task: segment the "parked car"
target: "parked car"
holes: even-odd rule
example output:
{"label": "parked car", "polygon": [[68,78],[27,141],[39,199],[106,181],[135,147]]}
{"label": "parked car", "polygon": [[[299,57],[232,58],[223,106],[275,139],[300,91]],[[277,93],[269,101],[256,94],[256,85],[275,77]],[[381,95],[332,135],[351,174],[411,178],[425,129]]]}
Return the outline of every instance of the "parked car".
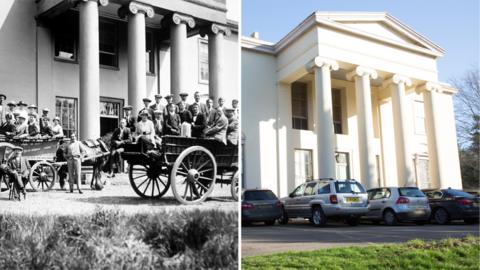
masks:
{"label": "parked car", "polygon": [[358,224],[359,217],[368,212],[368,201],[367,194],[364,187],[358,182],[354,180],[344,180],[320,179],[307,182],[296,187],[288,197],[280,199],[283,204],[283,215],[279,223],[286,224],[290,218],[308,218],[313,225],[320,226],[325,225],[329,218],[344,219],[350,225],[354,226]]}
{"label": "parked car", "polygon": [[387,225],[395,225],[400,222],[413,221],[420,225],[429,222],[431,211],[427,197],[416,187],[382,187],[368,190],[369,208],[369,212],[362,218],[378,222],[382,221]]}
{"label": "parked car", "polygon": [[478,223],[479,219],[479,198],[466,192],[455,189],[437,189],[433,190],[426,190],[424,191],[428,198],[432,212],[431,218],[438,224],[446,224],[453,220],[462,220],[468,224]]}
{"label": "parked car", "polygon": [[276,220],[280,218],[282,214],[282,204],[277,197],[271,190],[265,189],[251,189],[249,190],[244,190],[242,193],[242,205],[241,203],[242,223],[244,224],[248,224],[252,222],[265,222],[266,225],[274,225]]}

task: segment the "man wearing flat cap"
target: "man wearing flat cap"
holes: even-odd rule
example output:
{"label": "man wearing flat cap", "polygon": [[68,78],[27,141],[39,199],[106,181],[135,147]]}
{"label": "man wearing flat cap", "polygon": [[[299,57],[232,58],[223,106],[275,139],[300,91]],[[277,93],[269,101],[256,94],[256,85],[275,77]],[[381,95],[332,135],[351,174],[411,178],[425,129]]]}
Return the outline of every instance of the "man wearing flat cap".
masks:
{"label": "man wearing flat cap", "polygon": [[151,99],[147,98],[143,98],[144,108],[142,108],[139,112],[139,114],[137,118],[137,122],[141,121],[140,112],[145,111],[148,113],[148,119],[151,120],[152,120],[153,111],[150,108],[149,104],[151,103]]}
{"label": "man wearing flat cap", "polygon": [[29,114],[31,113],[35,113],[36,115],[37,111],[37,106],[34,104],[29,105],[27,108],[28,108],[28,112]]}
{"label": "man wearing flat cap", "polygon": [[7,114],[10,114],[13,120],[14,119],[15,121],[15,117],[14,115],[16,106],[16,102],[14,101],[9,101],[7,104],[8,107],[5,113],[5,118]]}
{"label": "man wearing flat cap", "polygon": [[175,109],[174,108],[175,113],[178,113],[178,105],[174,104],[173,101],[173,95],[169,94],[170,95],[166,95],[165,98],[167,102],[167,104],[164,109],[163,112],[164,117],[166,117],[168,114],[169,113],[168,108],[170,105],[171,104]]}
{"label": "man wearing flat cap", "polygon": [[185,92],[181,92],[179,95],[181,99],[177,104],[178,107],[181,104],[179,103],[184,103],[185,105],[185,109],[188,110],[189,110],[189,108],[190,104],[187,103],[187,99],[189,94]]}
{"label": "man wearing flat cap", "polygon": [[131,132],[135,132],[136,124],[136,119],[132,114],[133,107],[130,105],[128,105],[123,107],[124,114],[124,118],[125,118],[127,122],[127,126],[130,130]]}
{"label": "man wearing flat cap", "polygon": [[15,146],[12,150],[14,151],[14,155],[8,161],[8,168],[7,173],[12,180],[14,181],[18,188],[23,194],[25,199],[26,193],[24,186],[28,181],[29,176],[30,172],[30,165],[27,159],[22,156],[23,148]]}
{"label": "man wearing flat cap", "polygon": [[156,94],[155,97],[155,102],[154,104],[150,106],[150,108],[153,114],[152,115],[152,119],[154,119],[154,114],[156,110],[159,110],[163,112],[164,108],[164,107],[161,103],[162,95],[158,94]]}
{"label": "man wearing flat cap", "polygon": [[23,117],[25,120],[28,119],[28,110],[27,112],[26,108],[28,105],[22,101],[19,101],[17,104],[16,112],[20,113],[19,114],[19,116],[23,116]]}

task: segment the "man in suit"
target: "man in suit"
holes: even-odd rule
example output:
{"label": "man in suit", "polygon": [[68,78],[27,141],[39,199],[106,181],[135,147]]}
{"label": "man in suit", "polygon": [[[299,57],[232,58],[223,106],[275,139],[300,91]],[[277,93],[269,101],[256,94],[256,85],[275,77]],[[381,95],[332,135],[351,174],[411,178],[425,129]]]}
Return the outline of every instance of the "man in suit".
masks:
{"label": "man in suit", "polygon": [[207,122],[210,117],[211,112],[214,110],[213,105],[213,100],[209,98],[208,100],[207,98],[206,104],[205,113],[204,111],[205,117],[207,118]]}
{"label": "man in suit", "polygon": [[181,121],[180,117],[175,111],[176,105],[172,103],[167,106],[168,112],[168,113],[165,117],[165,121],[164,134],[169,135],[180,135],[180,127]]}
{"label": "man in suit", "polygon": [[188,109],[192,114],[193,116],[193,107],[192,105],[196,104],[198,105],[198,109],[199,113],[206,114],[207,114],[207,111],[206,104],[200,102],[200,94],[198,91],[194,93],[194,103],[191,104]]}
{"label": "man in suit", "polygon": [[13,137],[16,133],[16,127],[14,122],[14,118],[13,114],[6,114],[6,120],[0,127],[0,134],[4,135],[7,137]]}
{"label": "man in suit", "polygon": [[29,113],[28,130],[28,136],[31,137],[35,137],[40,134],[40,129],[37,122],[37,117],[36,113]]}
{"label": "man in suit", "polygon": [[[49,119],[48,114],[50,110],[48,108],[44,108],[42,111],[42,115],[39,120],[40,125],[40,129],[41,131],[45,129],[44,124],[44,123],[49,123],[50,121],[50,117]],[[45,121],[46,119],[46,122]]]}
{"label": "man in suit", "polygon": [[185,105],[185,109],[188,110],[190,105],[187,103],[188,93],[184,92],[182,92],[179,94],[181,99],[177,104],[177,106],[180,106],[180,103],[184,103]]}
{"label": "man in suit", "polygon": [[206,126],[206,122],[207,122],[205,115],[203,113],[199,112],[199,103],[195,103],[191,105],[192,111],[192,120],[191,133],[192,137],[201,138],[204,136],[203,132]]}
{"label": "man in suit", "polygon": [[151,103],[151,99],[147,98],[143,98],[144,108],[142,108],[139,112],[137,119],[137,123],[139,121],[141,121],[140,112],[145,111],[149,112],[148,113],[148,120],[152,120],[153,112],[149,105]]}
{"label": "man in suit", "polygon": [[64,152],[64,156],[67,161],[68,171],[69,175],[69,179],[70,193],[73,193],[74,184],[77,183],[77,188],[80,194],[82,194],[81,187],[81,163],[83,159],[86,154],[86,150],[81,142],[77,140],[76,134],[73,132],[70,136],[70,143],[66,147]]}
{"label": "man in suit", "polygon": [[133,107],[130,105],[128,105],[123,107],[124,113],[124,118],[126,119],[127,125],[126,125],[130,130],[131,132],[135,132],[136,122],[136,118],[132,115],[132,111]]}
{"label": "man in suit", "polygon": [[164,117],[168,115],[169,111],[168,113],[168,106],[170,106],[170,103],[174,108],[175,113],[178,113],[178,107],[177,105],[173,103],[173,97],[172,95],[168,95],[166,96],[165,97],[165,98],[167,102],[167,104],[164,109],[163,113]]}
{"label": "man in suit", "polygon": [[226,116],[228,120],[227,135],[227,143],[237,145],[238,143],[238,136],[239,122],[237,118],[234,113],[235,110],[232,108],[225,108]]}
{"label": "man in suit", "polygon": [[124,150],[124,145],[132,141],[132,137],[131,130],[127,126],[127,121],[125,118],[121,118],[119,127],[114,130],[111,140],[110,157],[110,173],[109,177],[115,177],[114,170],[116,167],[119,172],[121,168],[121,160],[120,155]]}
{"label": "man in suit", "polygon": [[15,121],[15,119],[14,115],[16,104],[16,102],[14,101],[9,101],[7,104],[8,107],[5,113],[5,118],[7,114],[10,114]]}
{"label": "man in suit", "polygon": [[223,112],[224,111],[218,108],[212,111],[210,117],[208,121],[207,126],[204,132],[206,138],[212,138],[225,144],[226,146],[226,134],[228,126],[228,121]]}
{"label": "man in suit", "polygon": [[155,102],[154,104],[150,106],[150,108],[153,114],[152,117],[153,120],[154,118],[154,114],[156,110],[164,111],[164,107],[161,103],[162,95],[158,94],[156,94],[155,97]]}
{"label": "man in suit", "polygon": [[16,184],[18,189],[23,193],[25,199],[26,193],[24,185],[28,182],[30,171],[30,165],[27,160],[27,159],[22,156],[23,149],[20,147],[15,147],[12,149],[14,152],[14,156],[8,160],[8,167],[7,172],[9,176],[11,181],[15,181],[14,184]]}
{"label": "man in suit", "polygon": [[158,149],[160,149],[161,143],[161,138],[163,134],[164,124],[164,122],[163,111],[158,109],[154,111],[154,117],[153,121],[155,134],[154,139],[156,145]]}

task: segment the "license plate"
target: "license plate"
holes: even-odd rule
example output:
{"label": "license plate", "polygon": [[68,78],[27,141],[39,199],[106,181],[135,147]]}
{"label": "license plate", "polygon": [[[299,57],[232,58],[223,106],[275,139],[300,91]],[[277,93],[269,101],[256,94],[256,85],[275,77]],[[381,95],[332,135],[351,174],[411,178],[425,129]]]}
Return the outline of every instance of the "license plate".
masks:
{"label": "license plate", "polygon": [[271,205],[258,205],[257,207],[261,209],[270,208],[271,208]]}
{"label": "license plate", "polygon": [[360,198],[358,197],[346,197],[346,202],[349,203],[358,203],[360,202]]}

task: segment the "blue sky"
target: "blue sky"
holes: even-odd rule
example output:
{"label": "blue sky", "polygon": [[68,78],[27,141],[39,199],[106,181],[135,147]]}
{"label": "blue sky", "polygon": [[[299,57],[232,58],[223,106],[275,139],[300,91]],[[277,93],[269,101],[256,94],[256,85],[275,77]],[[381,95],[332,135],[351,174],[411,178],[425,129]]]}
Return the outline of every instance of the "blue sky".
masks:
{"label": "blue sky", "polygon": [[255,31],[260,32],[260,38],[267,41],[276,42],[285,35],[315,10],[324,11],[386,11],[401,21],[440,46],[446,51],[444,57],[440,58],[438,62],[439,77],[441,81],[447,82],[451,79],[462,76],[468,70],[477,67],[479,63],[480,20],[479,16],[480,0],[335,0],[242,0],[242,34],[246,36]]}

